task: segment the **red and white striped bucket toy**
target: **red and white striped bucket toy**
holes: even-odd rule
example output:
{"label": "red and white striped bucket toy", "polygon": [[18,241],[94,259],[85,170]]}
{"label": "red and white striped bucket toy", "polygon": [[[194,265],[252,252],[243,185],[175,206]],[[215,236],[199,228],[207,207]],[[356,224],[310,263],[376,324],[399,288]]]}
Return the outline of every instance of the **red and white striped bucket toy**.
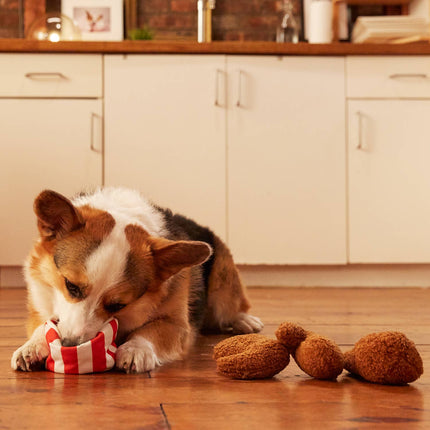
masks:
{"label": "red and white striped bucket toy", "polygon": [[45,334],[50,352],[45,364],[46,369],[56,373],[75,374],[81,374],[99,372],[110,370],[115,364],[116,349],[115,340],[118,328],[118,322],[115,318],[111,318],[105,325],[99,333],[92,339],[82,344],[71,347],[66,347],[62,346],[59,332],[56,323],[48,320],[45,324]]}

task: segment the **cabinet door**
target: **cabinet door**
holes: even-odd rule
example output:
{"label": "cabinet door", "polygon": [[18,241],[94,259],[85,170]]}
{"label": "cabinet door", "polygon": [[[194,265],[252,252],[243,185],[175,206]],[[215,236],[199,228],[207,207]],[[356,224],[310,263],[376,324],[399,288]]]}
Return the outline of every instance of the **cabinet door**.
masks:
{"label": "cabinet door", "polygon": [[229,224],[228,239],[236,260],[241,263],[292,264],[321,264],[346,263],[345,140],[344,59],[325,57],[239,57],[228,57],[229,90],[228,137],[228,218]]}
{"label": "cabinet door", "polygon": [[105,57],[105,101],[106,185],[133,187],[141,191],[154,202],[190,217],[201,223],[210,226],[220,237],[225,237],[226,224],[225,145],[225,84],[224,80],[225,56],[152,55],[120,56],[111,55]]}
{"label": "cabinet door", "polygon": [[408,100],[353,100],[348,103],[349,129],[349,169],[350,261],[357,263],[430,263],[430,130],[428,126],[430,115],[430,101]]}
{"label": "cabinet door", "polygon": [[81,191],[101,184],[102,178],[102,133],[101,101],[95,100],[25,99],[1,99],[0,104],[0,199],[2,206],[0,212],[0,265],[21,265],[30,249],[33,239],[36,235],[36,221],[32,208],[34,198],[42,190],[46,188],[52,189],[69,196]]}

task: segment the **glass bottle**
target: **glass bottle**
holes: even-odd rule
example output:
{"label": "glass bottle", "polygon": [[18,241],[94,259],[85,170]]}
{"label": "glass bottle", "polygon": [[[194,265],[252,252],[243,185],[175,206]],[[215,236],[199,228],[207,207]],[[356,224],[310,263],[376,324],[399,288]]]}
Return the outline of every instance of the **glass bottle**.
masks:
{"label": "glass bottle", "polygon": [[293,3],[289,0],[283,0],[282,7],[283,15],[281,23],[276,32],[276,41],[282,43],[287,42],[294,43],[298,43],[299,39],[299,27],[298,22],[294,16],[293,11]]}

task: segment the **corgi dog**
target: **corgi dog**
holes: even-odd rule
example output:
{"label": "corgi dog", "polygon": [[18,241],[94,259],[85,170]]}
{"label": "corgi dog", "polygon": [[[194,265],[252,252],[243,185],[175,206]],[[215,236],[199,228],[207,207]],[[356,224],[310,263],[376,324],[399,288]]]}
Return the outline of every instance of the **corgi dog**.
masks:
{"label": "corgi dog", "polygon": [[44,333],[45,320],[56,320],[63,346],[79,345],[93,338],[112,316],[119,321],[116,367],[129,374],[149,371],[162,364],[184,357],[199,331],[207,330],[240,334],[260,331],[263,325],[259,319],[247,313],[250,305],[229,249],[212,231],[183,216],[152,204],[136,191],[122,188],[101,188],[91,194],[81,194],[71,200],[53,191],[45,190],[35,199],[34,210],[37,217],[39,236],[25,264],[24,271],[27,285],[29,315],[27,329],[29,340],[14,352],[11,363],[13,369],[27,371],[42,367],[49,353]]}

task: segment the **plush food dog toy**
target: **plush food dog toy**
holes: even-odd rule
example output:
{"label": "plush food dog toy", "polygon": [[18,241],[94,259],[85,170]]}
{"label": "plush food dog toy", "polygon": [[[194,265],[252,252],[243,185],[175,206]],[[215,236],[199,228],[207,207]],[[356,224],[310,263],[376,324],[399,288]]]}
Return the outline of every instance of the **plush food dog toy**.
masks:
{"label": "plush food dog toy", "polygon": [[226,339],[214,347],[214,357],[217,362],[217,369],[222,374],[237,379],[259,379],[272,377],[285,368],[289,362],[289,354],[293,356],[300,368],[311,376],[318,379],[334,379],[342,372],[344,363],[343,354],[335,343],[326,338],[307,331],[294,323],[282,323],[276,332],[277,340],[269,339],[263,335],[250,334],[237,336]]}
{"label": "plush food dog toy", "polygon": [[110,370],[115,364],[116,347],[115,340],[118,328],[118,322],[115,318],[111,318],[105,325],[99,333],[92,339],[82,344],[72,347],[62,347],[60,335],[57,326],[52,320],[45,323],[45,335],[50,351],[49,355],[44,366],[52,372],[70,374],[81,374],[99,372]]}
{"label": "plush food dog toy", "polygon": [[413,342],[400,332],[389,332],[373,333],[363,337],[357,342],[352,350],[345,353],[345,369],[352,373],[360,376],[367,381],[381,384],[394,385],[403,385],[414,381],[422,375],[423,371],[423,362]]}
{"label": "plush food dog toy", "polygon": [[228,338],[216,345],[214,349],[214,357],[217,362],[217,367],[220,373],[235,379],[256,379],[271,378],[285,368],[289,362],[289,352],[284,346],[275,340],[270,339],[263,335],[257,334],[248,334]]}
{"label": "plush food dog toy", "polygon": [[214,347],[214,357],[217,363],[217,370],[223,375],[237,379],[259,379],[272,377],[289,364],[289,353],[293,356],[299,367],[306,373],[314,378],[333,380],[345,369],[360,376],[367,381],[383,384],[402,385],[416,380],[423,372],[422,360],[413,342],[404,335],[396,332],[386,332],[368,335],[362,338],[351,351],[343,354],[338,346],[331,340],[306,330],[295,324],[286,322],[279,326],[276,332],[277,340],[271,340],[262,335],[241,335],[226,339]]}
{"label": "plush food dog toy", "polygon": [[281,324],[275,333],[279,342],[283,344],[294,358],[299,367],[307,374],[317,379],[330,380],[336,379],[339,374],[342,373],[344,366],[344,356],[337,344],[327,338],[305,330],[301,327],[292,323],[286,322]]}

